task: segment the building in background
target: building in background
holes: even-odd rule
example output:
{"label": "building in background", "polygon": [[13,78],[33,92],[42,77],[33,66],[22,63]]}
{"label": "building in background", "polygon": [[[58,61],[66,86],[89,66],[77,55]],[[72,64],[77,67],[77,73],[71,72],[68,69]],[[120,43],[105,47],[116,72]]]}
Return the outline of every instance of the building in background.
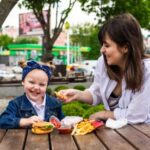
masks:
{"label": "building in background", "polygon": [[[42,52],[42,45],[40,44],[12,44],[8,45],[8,51],[6,51],[0,52],[0,56],[7,57],[5,56],[9,57],[7,64],[9,63],[9,65],[16,65],[17,62],[22,59],[28,60],[33,59],[39,61],[41,60]],[[91,50],[90,47],[84,47],[70,46],[70,63],[78,62],[81,61],[81,56],[90,51]],[[57,63],[58,61],[57,57],[64,64],[66,64],[67,58],[66,51],[67,53],[67,46],[53,46],[52,53],[55,59],[54,59]],[[2,63],[1,60],[0,63]]]}
{"label": "building in background", "polygon": [[[18,60],[24,59],[28,60],[30,59],[41,60],[41,57],[43,53],[42,46],[43,42],[43,33],[42,28],[40,24],[33,13],[29,12],[27,13],[23,13],[19,14],[19,28],[16,28],[8,26],[4,28],[3,27],[2,33],[14,38],[14,39],[19,36],[27,37],[34,36],[39,38],[39,44],[12,44],[8,45],[8,50],[0,51],[0,64],[5,63],[3,64],[12,65],[17,65]],[[54,57],[54,62],[57,63],[61,63],[66,64],[67,58],[67,31],[63,30],[55,42],[53,48],[52,53]],[[70,57],[69,63],[80,62],[82,59],[82,54],[89,51],[90,49],[89,47],[85,47],[73,46],[69,45],[69,59]],[[43,12],[45,16],[47,15],[47,11],[43,11]]]}
{"label": "building in background", "polygon": [[16,38],[18,37],[19,33],[18,28],[17,28],[13,26],[7,26],[3,28],[2,29],[1,34],[4,34],[5,36],[5,34],[15,39]]}
{"label": "building in background", "polygon": [[[20,36],[25,35],[33,35],[31,36],[36,35],[43,35],[43,31],[41,25],[34,14],[31,12],[27,12],[29,13],[23,13],[19,14],[19,34]],[[45,17],[46,20],[47,11],[43,11],[43,13]]]}

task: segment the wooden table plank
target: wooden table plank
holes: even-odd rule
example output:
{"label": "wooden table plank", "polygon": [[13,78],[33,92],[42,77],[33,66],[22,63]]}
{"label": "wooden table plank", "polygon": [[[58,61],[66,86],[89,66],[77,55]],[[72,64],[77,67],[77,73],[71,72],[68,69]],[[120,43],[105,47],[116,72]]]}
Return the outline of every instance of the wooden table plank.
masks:
{"label": "wooden table plank", "polygon": [[4,129],[0,129],[0,142],[1,142],[6,132],[6,130]]}
{"label": "wooden table plank", "polygon": [[89,133],[91,134],[81,135],[76,135],[75,138],[78,145],[79,149],[84,150],[106,150],[106,147],[102,144],[94,133]]}
{"label": "wooden table plank", "polygon": [[28,130],[27,139],[25,145],[25,150],[49,150],[49,140],[48,136],[50,136],[48,134],[38,135],[32,133],[31,130]]}
{"label": "wooden table plank", "polygon": [[142,132],[146,135],[150,137],[150,125],[148,124],[139,124],[135,125],[131,125]]}
{"label": "wooden table plank", "polygon": [[6,134],[3,139],[1,143],[0,144],[0,150],[19,150],[23,149],[24,142],[26,133],[26,130],[18,129],[11,129],[7,131]]}
{"label": "wooden table plank", "polygon": [[126,140],[130,142],[130,143],[134,145],[134,147],[138,148],[136,149],[145,150],[150,149],[150,138],[149,138],[145,135],[136,129],[131,126],[127,125],[129,126],[126,126],[123,128],[117,130],[125,139],[126,137]]}
{"label": "wooden table plank", "polygon": [[107,147],[110,150],[133,150],[136,148],[134,148],[123,138],[117,133],[114,130],[106,128],[107,127],[102,127],[98,129],[97,129],[96,133],[97,135],[100,139]]}
{"label": "wooden table plank", "polygon": [[0,129],[0,139],[1,141],[0,146],[0,150],[18,150],[23,149],[30,150],[34,149],[39,150],[43,149],[46,150],[104,150],[108,149],[111,150],[131,150],[136,149],[145,150],[150,149],[150,125],[144,124],[140,124],[136,125],[128,125],[120,129],[115,130],[106,128],[104,126],[89,134],[81,136],[72,136],[69,134],[59,134],[57,130],[54,130],[51,134],[39,135],[32,134],[30,129],[26,134],[26,129],[10,129],[8,130]]}
{"label": "wooden table plank", "polygon": [[51,144],[52,150],[77,150],[77,148],[72,136],[69,134],[60,134],[56,131],[52,132],[50,136],[51,138]]}

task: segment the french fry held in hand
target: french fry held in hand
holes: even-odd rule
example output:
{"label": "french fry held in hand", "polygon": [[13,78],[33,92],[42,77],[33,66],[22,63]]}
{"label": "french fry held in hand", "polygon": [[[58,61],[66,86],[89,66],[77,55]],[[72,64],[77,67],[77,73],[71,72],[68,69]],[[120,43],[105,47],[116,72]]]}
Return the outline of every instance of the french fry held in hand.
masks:
{"label": "french fry held in hand", "polygon": [[60,99],[62,100],[66,100],[67,98],[68,97],[64,95],[59,92],[55,92],[56,96]]}

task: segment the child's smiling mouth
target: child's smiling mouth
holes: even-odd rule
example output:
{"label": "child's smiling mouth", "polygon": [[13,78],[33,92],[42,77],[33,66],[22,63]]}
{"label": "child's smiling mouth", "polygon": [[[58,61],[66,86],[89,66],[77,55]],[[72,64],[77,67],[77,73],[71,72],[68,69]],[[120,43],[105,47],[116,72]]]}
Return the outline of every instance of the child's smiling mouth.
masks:
{"label": "child's smiling mouth", "polygon": [[40,93],[41,92],[32,91],[31,89],[30,93],[34,96],[38,96]]}

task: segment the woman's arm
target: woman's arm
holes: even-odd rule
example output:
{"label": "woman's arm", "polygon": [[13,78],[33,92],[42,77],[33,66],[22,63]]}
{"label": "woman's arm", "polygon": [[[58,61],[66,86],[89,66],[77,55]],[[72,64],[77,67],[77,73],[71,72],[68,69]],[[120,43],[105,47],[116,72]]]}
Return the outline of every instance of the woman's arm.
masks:
{"label": "woman's arm", "polygon": [[107,120],[108,118],[115,119],[114,116],[114,115],[113,111],[103,110],[105,111],[100,111],[93,114],[88,118],[91,119],[97,120],[98,119],[103,120]]}
{"label": "woman's arm", "polygon": [[78,100],[82,102],[85,102],[91,104],[93,103],[93,98],[91,94],[88,90],[82,91],[74,89],[69,89],[65,90],[61,90],[60,93],[66,96],[66,97],[63,101],[67,103],[73,101]]}
{"label": "woman's arm", "polygon": [[[62,94],[65,94],[68,98],[67,102],[68,102],[72,101],[77,100],[88,103],[89,104],[93,104],[95,105],[102,102],[101,92],[100,87],[104,86],[101,84],[102,76],[102,75],[105,76],[105,78],[108,78],[108,76],[106,77],[105,66],[103,56],[99,58],[96,67],[94,74],[94,80],[92,84],[89,88],[84,91],[80,91],[71,89],[72,90],[66,90],[69,92],[65,92],[63,93],[62,91]],[[105,80],[102,81],[105,82]]]}

